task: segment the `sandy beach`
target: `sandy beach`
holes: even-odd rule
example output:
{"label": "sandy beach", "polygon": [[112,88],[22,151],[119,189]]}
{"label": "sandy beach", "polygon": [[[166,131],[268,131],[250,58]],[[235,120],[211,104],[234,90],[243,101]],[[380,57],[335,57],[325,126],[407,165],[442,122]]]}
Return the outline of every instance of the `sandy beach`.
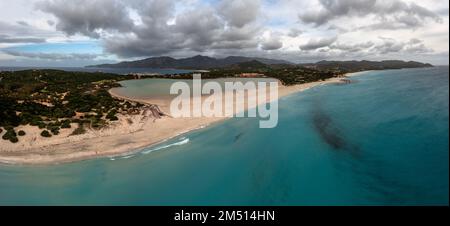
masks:
{"label": "sandy beach", "polygon": [[[67,129],[61,130],[61,134],[48,138],[40,137],[40,130],[36,127],[28,126],[21,126],[15,130],[22,130],[26,131],[27,135],[19,138],[20,142],[15,144],[4,140],[0,140],[0,163],[9,164],[23,164],[27,165],[56,164],[90,159],[94,158],[120,156],[136,152],[142,149],[162,142],[190,131],[206,127],[207,126],[227,119],[228,117],[175,118],[168,116],[163,117],[159,119],[153,118],[149,112],[141,112],[140,114],[132,115],[119,115],[119,121],[113,123],[105,128],[98,130],[88,129],[86,133],[81,135],[71,135],[73,131],[77,126],[73,124],[71,129]],[[317,86],[325,84],[340,82],[342,78],[332,78],[325,81],[316,82],[291,86],[285,86],[279,85],[278,92],[279,98]],[[154,99],[150,98],[142,99],[132,99],[119,95],[110,89],[110,93],[115,97],[159,106],[163,112],[169,114],[170,99]],[[246,105],[246,109],[253,108],[257,106]]]}

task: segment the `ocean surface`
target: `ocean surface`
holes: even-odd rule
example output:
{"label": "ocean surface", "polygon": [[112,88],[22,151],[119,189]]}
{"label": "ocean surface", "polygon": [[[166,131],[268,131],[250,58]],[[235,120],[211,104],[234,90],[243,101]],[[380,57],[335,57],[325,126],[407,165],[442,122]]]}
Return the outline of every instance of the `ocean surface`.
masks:
{"label": "ocean surface", "polygon": [[277,128],[271,129],[258,129],[258,118],[236,118],[178,137],[156,146],[146,148],[135,154],[121,157],[99,159],[53,166],[0,166],[0,204],[26,205],[449,205],[449,71],[447,66],[434,68],[395,70],[366,72],[351,78],[353,84],[343,85],[330,84],[318,87],[280,99],[280,120]]}
{"label": "ocean surface", "polygon": [[191,70],[169,69],[142,68],[105,68],[85,67],[0,67],[0,71],[20,71],[24,70],[43,69],[49,69],[69,71],[95,72],[113,73],[118,74],[142,73],[153,74],[159,74],[163,75],[170,74],[180,74],[189,73],[193,71]]}

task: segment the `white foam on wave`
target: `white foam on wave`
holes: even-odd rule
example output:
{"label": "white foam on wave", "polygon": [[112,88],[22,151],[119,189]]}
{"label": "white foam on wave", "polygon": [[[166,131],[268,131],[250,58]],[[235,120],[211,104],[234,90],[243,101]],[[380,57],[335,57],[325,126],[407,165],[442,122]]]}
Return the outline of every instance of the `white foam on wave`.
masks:
{"label": "white foam on wave", "polygon": [[122,159],[128,159],[134,157],[134,155],[129,155],[127,156],[123,156]]}
{"label": "white foam on wave", "polygon": [[143,154],[148,154],[154,151],[156,151],[167,148],[174,146],[179,146],[189,143],[189,138],[186,138],[178,142],[174,143],[159,147],[158,147],[148,150],[140,152]]}

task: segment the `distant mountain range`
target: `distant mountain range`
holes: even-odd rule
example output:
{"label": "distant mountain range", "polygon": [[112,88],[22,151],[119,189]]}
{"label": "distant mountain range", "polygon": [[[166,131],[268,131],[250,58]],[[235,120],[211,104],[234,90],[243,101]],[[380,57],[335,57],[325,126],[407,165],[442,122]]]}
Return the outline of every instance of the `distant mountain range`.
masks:
{"label": "distant mountain range", "polygon": [[231,56],[224,58],[220,59],[204,56],[200,55],[188,58],[177,59],[170,57],[154,57],[141,60],[133,61],[128,61],[122,62],[115,64],[105,64],[88,66],[88,67],[105,68],[158,68],[163,69],[167,68],[176,69],[205,69],[226,67],[237,64],[256,60],[264,64],[270,65],[275,64],[292,64],[294,63],[282,60],[278,60],[262,58],[258,58],[235,56]]}
{"label": "distant mountain range", "polygon": [[316,63],[300,64],[295,64],[289,61],[252,57],[232,56],[220,59],[199,55],[194,57],[177,59],[170,57],[155,57],[134,61],[127,61],[114,64],[105,64],[88,66],[88,67],[103,68],[135,68],[184,69],[201,69],[224,68],[248,68],[281,67],[306,66],[318,69],[329,70],[338,69],[348,71],[371,70],[393,69],[425,67],[432,67],[432,65],[413,61],[388,60],[384,61],[320,61]]}
{"label": "distant mountain range", "polygon": [[411,61],[390,60],[380,61],[368,61],[362,60],[364,61],[320,61],[316,63],[310,64],[303,64],[303,66],[308,66],[315,67],[319,69],[334,69],[338,68],[342,70],[350,71],[371,70],[395,69],[408,68],[432,67],[434,66],[430,64]]}

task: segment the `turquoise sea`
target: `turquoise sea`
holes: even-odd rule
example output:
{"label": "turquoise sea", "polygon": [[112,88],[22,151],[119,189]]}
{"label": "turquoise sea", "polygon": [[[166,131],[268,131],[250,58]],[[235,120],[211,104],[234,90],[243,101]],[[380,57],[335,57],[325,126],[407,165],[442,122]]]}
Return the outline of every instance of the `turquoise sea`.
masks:
{"label": "turquoise sea", "polygon": [[324,85],[280,99],[279,126],[273,129],[258,129],[258,118],[236,118],[179,137],[129,156],[99,159],[53,166],[0,166],[0,204],[5,205],[223,205],[449,205],[449,71],[447,66],[434,68],[395,70],[366,72],[351,78],[353,84],[343,85]]}

